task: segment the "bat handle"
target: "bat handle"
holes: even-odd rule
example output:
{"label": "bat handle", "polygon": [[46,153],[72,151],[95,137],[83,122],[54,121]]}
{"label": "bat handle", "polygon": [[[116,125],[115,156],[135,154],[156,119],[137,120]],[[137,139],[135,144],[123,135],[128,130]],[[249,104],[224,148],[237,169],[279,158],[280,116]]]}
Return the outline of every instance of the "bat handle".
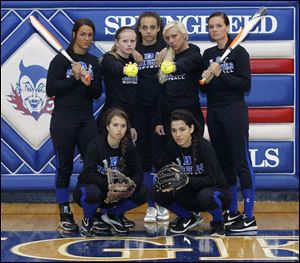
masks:
{"label": "bat handle", "polygon": [[[203,86],[205,83],[207,79],[208,78],[201,78],[203,79],[199,80],[199,84]],[[209,61],[210,63],[210,67],[213,62],[213,60],[211,59]]]}
{"label": "bat handle", "polygon": [[[82,73],[81,76],[85,78],[86,81],[90,81],[91,80],[91,76],[89,72],[88,72],[85,74]],[[76,63],[74,60],[68,60],[70,61],[72,66]]]}
{"label": "bat handle", "polygon": [[202,78],[204,79],[199,80],[199,84],[203,86],[205,84],[206,78]]}
{"label": "bat handle", "polygon": [[91,76],[88,72],[84,77],[86,81],[90,81],[91,80]]}

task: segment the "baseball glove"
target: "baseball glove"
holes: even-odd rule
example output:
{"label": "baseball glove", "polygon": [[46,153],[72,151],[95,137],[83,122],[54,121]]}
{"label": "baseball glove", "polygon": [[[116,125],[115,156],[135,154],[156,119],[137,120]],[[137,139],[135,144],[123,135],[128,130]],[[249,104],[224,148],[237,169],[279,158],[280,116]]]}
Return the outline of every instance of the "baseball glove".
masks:
{"label": "baseball glove", "polygon": [[107,196],[104,202],[110,204],[108,203],[118,202],[119,200],[127,198],[132,195],[135,190],[136,186],[136,185],[133,180],[132,180],[119,171],[115,169],[108,168],[107,170],[108,184],[108,189]]}
{"label": "baseball glove", "polygon": [[157,191],[166,192],[172,191],[176,191],[181,188],[187,185],[189,181],[189,177],[188,176],[184,171],[182,166],[173,163],[163,167],[157,172],[156,177],[156,185]]}

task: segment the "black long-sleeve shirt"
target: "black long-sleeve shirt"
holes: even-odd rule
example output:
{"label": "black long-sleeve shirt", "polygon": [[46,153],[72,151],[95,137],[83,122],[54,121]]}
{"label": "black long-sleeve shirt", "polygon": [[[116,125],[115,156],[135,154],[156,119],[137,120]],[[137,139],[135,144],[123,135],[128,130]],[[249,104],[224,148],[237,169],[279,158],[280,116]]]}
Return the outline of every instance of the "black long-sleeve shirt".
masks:
{"label": "black long-sleeve shirt", "polygon": [[139,69],[138,78],[139,76],[138,83],[138,87],[136,92],[135,105],[142,107],[148,107],[156,110],[158,103],[159,93],[163,86],[163,85],[159,83],[158,76],[159,66],[155,65],[155,58],[156,52],[159,52],[167,46],[165,42],[162,38],[152,45],[146,46],[141,44],[137,44],[136,49],[143,57],[144,63],[138,65]]}
{"label": "black long-sleeve shirt", "polygon": [[201,137],[198,141],[198,146],[196,156],[196,169],[193,173],[193,165],[192,160],[193,156],[192,151],[192,146],[186,148],[182,148],[176,144],[173,140],[168,143],[164,151],[163,160],[160,166],[164,166],[173,162],[183,166],[184,170],[189,176],[189,181],[188,186],[195,190],[199,190],[206,187],[217,187],[225,189],[227,188],[226,180],[223,174],[212,145],[206,139]]}
{"label": "black long-sleeve shirt", "polygon": [[101,86],[102,76],[97,57],[88,53],[84,55],[75,54],[72,58],[76,61],[79,61],[88,70],[91,75],[91,86],[85,86],[81,80],[76,80],[73,74],[70,62],[61,54],[57,54],[53,59],[50,64],[48,72],[46,88],[46,92],[49,97],[55,96],[55,107],[74,106],[83,106],[92,105],[93,99],[99,98],[102,92],[102,84]]}
{"label": "black long-sleeve shirt", "polygon": [[[233,104],[235,103],[244,102],[244,98],[245,92],[250,91],[251,87],[251,80],[250,61],[248,52],[241,46],[237,46],[221,64],[220,64],[222,71],[219,77],[214,77],[208,85],[204,85],[203,90],[205,92],[207,92],[208,106],[221,106]],[[219,57],[221,57],[225,50],[224,49],[220,49],[216,46],[205,50],[203,56],[204,66],[205,70],[210,65],[209,61],[211,58],[214,62]]]}
{"label": "black long-sleeve shirt", "polygon": [[199,79],[201,75],[203,69],[203,65],[202,56],[199,47],[195,45],[190,43],[189,48],[180,53],[175,55],[174,61],[176,65],[176,72],[167,75],[167,80],[164,84],[164,90],[161,94],[162,103],[159,104],[163,107],[160,111],[159,118],[161,122],[163,118],[162,112],[171,112],[176,109],[188,107],[198,105],[200,109],[199,94]]}
{"label": "black long-sleeve shirt", "polygon": [[138,82],[138,76],[134,77],[129,77],[123,74],[123,70],[124,66],[130,62],[134,63],[134,59],[131,55],[128,59],[120,56],[116,57],[109,52],[103,55],[103,59],[101,63],[101,67],[103,74],[104,81],[106,93],[106,102],[111,105],[116,106],[125,106],[127,111],[131,114],[132,109],[131,109],[134,102],[135,95]]}
{"label": "black long-sleeve shirt", "polygon": [[[95,184],[101,187],[107,182],[107,177],[106,172],[107,168],[117,169],[119,170],[121,169],[120,164],[121,156],[122,156],[120,147],[116,149],[110,147],[107,141],[107,135],[104,134],[92,140],[89,146],[85,156],[83,171],[79,176],[79,183]],[[127,146],[127,149],[125,157],[125,161],[126,165],[124,171],[121,170],[125,175],[131,178],[137,185],[141,183],[143,174],[140,160],[137,152],[131,141]]]}

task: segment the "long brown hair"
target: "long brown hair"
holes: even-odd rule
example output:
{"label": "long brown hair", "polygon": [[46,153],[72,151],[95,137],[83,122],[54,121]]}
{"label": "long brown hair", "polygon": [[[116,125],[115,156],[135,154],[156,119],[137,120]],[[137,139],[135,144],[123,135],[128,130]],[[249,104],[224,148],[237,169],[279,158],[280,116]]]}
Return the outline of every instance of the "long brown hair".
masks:
{"label": "long brown hair", "polygon": [[201,138],[201,127],[199,123],[195,118],[192,113],[186,110],[182,109],[177,109],[179,110],[176,110],[171,113],[170,122],[175,121],[181,120],[182,121],[188,126],[191,128],[192,124],[194,126],[194,130],[191,136],[192,136],[192,170],[193,174],[195,174],[196,168],[196,157],[198,152],[199,138]]}
{"label": "long brown hair", "polygon": [[[121,140],[120,142],[121,156],[122,158],[120,159],[119,168],[122,172],[125,169],[126,165],[125,156],[126,158],[126,153],[128,146],[128,145],[131,140],[131,128],[129,118],[125,111],[121,110],[123,109],[116,108],[112,108],[108,110],[107,110],[104,117],[105,127],[109,125],[110,124],[113,117],[116,116],[117,116],[125,120],[127,125],[127,128],[124,136]],[[108,133],[108,132],[105,128],[106,134]]]}

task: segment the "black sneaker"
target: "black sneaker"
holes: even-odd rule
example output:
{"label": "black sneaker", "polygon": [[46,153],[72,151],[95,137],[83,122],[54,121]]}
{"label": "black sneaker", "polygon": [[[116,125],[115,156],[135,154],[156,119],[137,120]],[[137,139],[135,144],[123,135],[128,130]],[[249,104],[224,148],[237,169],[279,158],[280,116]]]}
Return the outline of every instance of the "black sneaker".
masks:
{"label": "black sneaker", "polygon": [[179,217],[177,217],[172,221],[170,222],[169,226],[172,228],[176,227],[177,223],[179,219]]}
{"label": "black sneaker", "polygon": [[230,213],[228,209],[224,214],[223,216],[224,220],[224,225],[227,226],[228,226],[238,221],[242,218],[242,214],[240,212],[234,213]]}
{"label": "black sneaker", "polygon": [[73,215],[69,205],[59,205],[60,215],[60,220],[58,228],[61,228],[66,231],[78,231],[79,228],[77,224],[75,223]]}
{"label": "black sneaker", "polygon": [[100,231],[100,232],[102,231],[106,231],[110,229],[110,226],[103,221],[101,217],[101,215],[98,211],[96,214],[95,212],[94,219],[94,230],[95,232]]}
{"label": "black sneaker", "polygon": [[239,221],[238,221],[234,223],[227,227],[227,230],[234,232],[238,232],[251,231],[257,230],[257,226],[256,221],[254,215],[252,219],[247,218],[247,217],[244,213],[242,217]]}
{"label": "black sneaker", "polygon": [[128,233],[128,228],[126,227],[125,226],[121,218],[115,215],[106,213],[102,215],[101,218],[104,222],[111,226],[115,231],[119,233],[126,234]]}
{"label": "black sneaker", "polygon": [[225,237],[225,229],[224,222],[216,221],[211,221],[210,223],[211,229],[212,227],[210,236],[215,237]]}
{"label": "black sneaker", "polygon": [[199,225],[199,223],[198,218],[193,215],[195,214],[192,214],[189,218],[183,219],[185,218],[178,218],[176,226],[174,227],[171,226],[170,228],[170,232],[175,233],[183,233],[192,228],[198,225]]}
{"label": "black sneaker", "polygon": [[83,237],[91,237],[95,236],[95,234],[93,230],[93,220],[90,218],[83,218],[82,223],[81,232],[80,230],[80,235]]}
{"label": "black sneaker", "polygon": [[[200,212],[192,212],[195,218],[197,218],[198,222],[198,224],[199,224],[203,223],[204,219],[201,214]],[[174,220],[169,223],[169,226],[173,228],[177,225],[177,222],[179,218],[177,216]]]}
{"label": "black sneaker", "polygon": [[123,222],[125,227],[130,228],[134,227],[135,225],[135,223],[127,218],[126,219],[125,215],[120,215],[120,219],[121,218]]}

